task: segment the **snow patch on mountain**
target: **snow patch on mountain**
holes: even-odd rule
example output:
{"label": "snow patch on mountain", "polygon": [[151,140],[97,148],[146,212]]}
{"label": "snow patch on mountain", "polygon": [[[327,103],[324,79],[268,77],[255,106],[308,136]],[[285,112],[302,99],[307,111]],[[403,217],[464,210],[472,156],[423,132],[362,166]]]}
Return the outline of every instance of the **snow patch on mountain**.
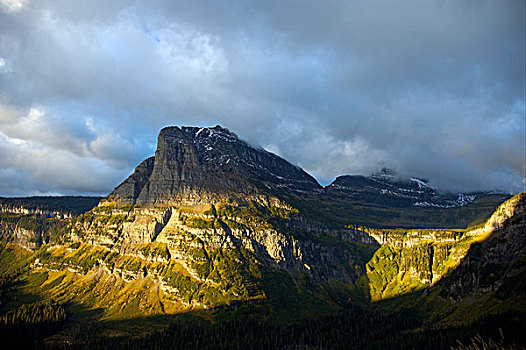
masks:
{"label": "snow patch on mountain", "polygon": [[429,202],[425,201],[421,202],[417,202],[414,204],[415,206],[426,207],[453,208],[456,207],[461,207],[466,205],[472,202],[476,199],[477,195],[459,194],[458,195],[457,199],[452,201],[448,201],[441,203]]}
{"label": "snow patch on mountain", "polygon": [[434,190],[437,189],[433,186],[432,186],[425,181],[424,180],[413,177],[411,177],[410,180],[418,185],[420,189],[425,188]]}

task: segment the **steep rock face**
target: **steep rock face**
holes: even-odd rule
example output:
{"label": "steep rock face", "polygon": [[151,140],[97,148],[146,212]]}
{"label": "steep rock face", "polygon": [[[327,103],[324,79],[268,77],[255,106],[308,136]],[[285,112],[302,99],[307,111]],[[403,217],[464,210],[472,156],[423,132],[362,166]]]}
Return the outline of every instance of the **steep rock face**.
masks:
{"label": "steep rock face", "polygon": [[49,197],[35,196],[37,197],[15,198],[4,198],[0,197],[0,213],[9,213],[23,215],[29,215],[42,218],[54,218],[63,219],[72,217],[88,211],[98,204],[101,198],[97,197],[71,196]]}
{"label": "steep rock face", "polygon": [[15,223],[4,222],[0,222],[0,236],[3,240],[8,242],[12,242],[26,249],[30,250],[34,250],[39,248],[42,243],[42,238],[40,233],[33,230],[27,229],[20,226]]}
{"label": "steep rock face", "polygon": [[441,282],[442,289],[441,294],[450,298],[458,300],[470,295],[479,295],[483,293],[495,292],[498,298],[503,299],[511,297],[526,296],[525,289],[526,267],[524,263],[526,259],[526,193],[521,193],[501,205],[478,233],[480,240],[472,245],[457,269],[453,271],[449,277]]}
{"label": "steep rock face", "polygon": [[410,248],[414,246],[429,242],[438,243],[453,243],[458,241],[464,235],[464,231],[448,230],[439,230],[435,229],[419,230],[366,230],[366,232],[380,244],[385,245],[402,248]]}
{"label": "steep rock face", "polygon": [[31,230],[26,229],[21,227],[16,227],[14,234],[14,243],[15,243],[29,250],[34,250],[39,248],[43,242],[42,243],[42,238],[40,234]]}
{"label": "steep rock face", "polygon": [[5,198],[0,200],[0,238],[5,241],[14,243],[28,250],[37,250],[44,244],[53,243],[57,243],[61,238],[69,233],[70,224],[74,216],[74,210],[66,206],[72,198],[80,198],[86,202],[78,205],[81,208],[92,203],[94,204],[100,200],[98,198],[74,197],[55,198],[51,197],[34,197],[34,198]]}
{"label": "steep rock face", "polygon": [[[305,229],[312,233],[308,226],[295,224],[301,217],[288,205],[270,193],[283,190],[295,193],[315,193],[321,189],[316,180],[302,170],[279,157],[262,149],[253,148],[228,130],[218,126],[213,128],[185,128],[171,127],[160,130],[156,155],[144,161],[135,172],[111,193],[93,213],[97,215],[122,216],[122,222],[116,225],[108,218],[100,217],[76,228],[79,234],[86,232],[85,240],[130,254],[146,244],[161,243],[166,245],[171,257],[184,267],[193,277],[202,280],[207,280],[207,271],[203,266],[214,266],[213,253],[227,249],[243,249],[252,253],[259,263],[295,275],[305,272],[318,280],[325,280],[330,277],[337,277],[344,281],[351,282],[356,279],[358,274],[356,270],[342,267],[341,260],[357,265],[363,263],[336,245],[331,247],[309,240],[299,240],[281,231]],[[346,240],[373,241],[365,234],[351,234],[349,230],[344,230],[332,236],[345,236]],[[282,222],[285,227],[281,230],[270,224],[266,220]],[[190,252],[201,251],[199,259],[195,259]],[[222,213],[228,208],[232,213]]]}
{"label": "steep rock face", "polygon": [[54,211],[36,208],[35,209],[31,208],[17,207],[6,207],[0,206],[0,213],[7,213],[21,215],[26,215],[35,216],[43,218],[47,218],[70,219],[73,215],[70,213],[58,211]]}
{"label": "steep rock face", "polygon": [[[506,280],[516,280],[526,276],[525,266],[523,262],[526,258],[526,194],[522,193],[503,203],[486,222],[482,227],[471,229],[466,232],[445,230],[405,230],[382,231],[374,230],[369,233],[376,238],[382,246],[367,264],[367,276],[370,282],[370,293],[372,300],[385,299],[417,289],[425,288],[438,282],[443,288],[442,295],[458,300],[469,294],[496,292]],[[506,285],[507,289],[516,290],[513,286]],[[444,281],[443,276],[448,276]]]}
{"label": "steep rock face", "polygon": [[168,127],[161,130],[158,139],[158,146],[154,157],[144,161],[128,179],[111,193],[107,199],[129,204],[160,204],[179,203],[183,200],[194,202],[216,201],[227,196],[261,195],[260,187],[277,189],[286,186],[289,190],[302,191],[315,191],[321,188],[316,180],[302,170],[279,157],[262,149],[253,148],[227,129],[217,126],[213,128],[175,127]]}
{"label": "steep rock face", "polygon": [[295,215],[290,217],[290,220],[286,224],[287,229],[297,230],[319,236],[327,236],[336,237],[344,241],[359,243],[370,245],[378,245],[380,242],[379,237],[375,236],[370,232],[363,229],[359,229],[351,226],[340,228],[331,228],[324,224],[318,221],[310,219],[307,215]]}
{"label": "steep rock face", "polygon": [[504,226],[510,224],[510,219],[512,219],[515,226],[521,224],[521,219],[526,218],[525,194],[522,193],[515,196],[509,200],[501,204],[481,228],[471,230],[467,233],[472,236],[485,234],[500,230]]}
{"label": "steep rock face", "polygon": [[465,254],[466,249],[459,252],[459,248],[455,244],[447,243],[437,243],[431,241],[424,243],[416,244],[409,247],[402,248],[395,246],[384,245],[377,250],[370,261],[366,265],[366,275],[369,282],[369,293],[372,301],[387,299],[428,287],[438,281],[451,270]]}
{"label": "steep rock face", "polygon": [[[249,252],[261,265],[288,272],[292,277],[304,273],[319,281],[336,278],[351,284],[360,274],[353,266],[364,264],[361,258],[341,245],[340,239],[351,242],[363,241],[369,243],[375,242],[362,232],[356,234],[353,230],[323,231],[335,238],[334,244],[323,243],[315,239],[300,239],[284,233],[278,228],[263,220],[258,210],[263,211],[267,208],[253,201],[250,207],[212,206],[183,207],[173,206],[168,208],[144,207],[127,208],[103,205],[93,210],[90,217],[85,215],[74,229],[73,239],[108,248],[125,255],[135,255],[147,245],[165,244],[171,260],[181,265],[194,278],[215,284],[208,276],[217,263],[213,256],[219,252],[230,250],[243,250]],[[288,221],[294,213],[283,207],[278,215],[269,217],[270,221],[281,219]]]}
{"label": "steep rock face", "polygon": [[135,204],[139,196],[150,179],[151,174],[153,170],[155,158],[151,157],[143,161],[135,170],[135,172],[109,194],[111,199],[113,197],[127,203],[131,204]]}

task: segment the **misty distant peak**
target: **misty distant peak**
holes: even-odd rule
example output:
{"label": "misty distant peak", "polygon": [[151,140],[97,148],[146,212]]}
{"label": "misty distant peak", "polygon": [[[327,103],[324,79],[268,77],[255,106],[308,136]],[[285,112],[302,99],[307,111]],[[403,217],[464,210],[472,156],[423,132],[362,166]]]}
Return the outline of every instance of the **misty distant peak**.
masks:
{"label": "misty distant peak", "polygon": [[396,179],[400,177],[398,173],[395,170],[383,167],[383,168],[376,172],[371,175],[372,178],[382,179],[385,180],[389,180]]}

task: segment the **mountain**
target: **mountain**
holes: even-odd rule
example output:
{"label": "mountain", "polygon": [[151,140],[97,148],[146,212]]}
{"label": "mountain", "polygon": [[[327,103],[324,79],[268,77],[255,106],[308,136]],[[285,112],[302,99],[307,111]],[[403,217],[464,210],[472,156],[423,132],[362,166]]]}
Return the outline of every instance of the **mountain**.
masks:
{"label": "mountain", "polygon": [[430,185],[427,180],[414,177],[407,179],[402,178],[392,170],[382,169],[381,171],[370,176],[352,176],[346,175],[336,178],[333,183],[326,187],[320,197],[307,199],[319,210],[317,203],[323,203],[327,209],[317,216],[324,217],[330,216],[330,222],[344,224],[350,222],[358,225],[387,228],[401,227],[406,228],[446,228],[459,229],[479,225],[487,219],[497,205],[511,196],[501,192],[489,192],[453,193],[440,190]]}
{"label": "mountain", "polygon": [[224,128],[217,126],[213,128],[179,127],[168,127],[161,130],[158,139],[158,146],[154,157],[149,158],[139,165],[134,173],[108,196],[108,200],[129,204],[150,204],[190,202],[199,202],[219,200],[230,196],[240,200],[246,195],[257,195],[262,192],[258,188],[276,189],[286,186],[288,190],[312,192],[322,188],[316,180],[300,168],[273,154],[262,149],[256,149],[238,138],[235,134]]}
{"label": "mountain", "polygon": [[[156,154],[142,162],[124,182],[91,209],[74,212],[55,204],[51,216],[31,209],[37,204],[17,199],[2,199],[0,214],[0,333],[12,340],[25,331],[60,347],[70,341],[108,347],[108,336],[139,334],[139,341],[164,344],[174,338],[205,349],[211,338],[223,340],[224,347],[242,347],[244,336],[268,345],[268,339],[281,339],[280,346],[299,347],[348,348],[351,338],[355,347],[415,346],[440,348],[441,343],[427,344],[427,332],[449,344],[481,330],[482,325],[511,332],[511,341],[521,340],[514,330],[525,322],[524,296],[520,289],[524,268],[525,194],[511,196],[495,193],[452,194],[437,190],[420,178],[403,179],[387,168],[370,176],[340,176],[330,186],[322,187],[309,174],[276,155],[250,145],[219,125],[212,128],[170,127],[160,130]],[[176,319],[180,326],[165,328]],[[507,322],[497,320],[511,312]],[[336,325],[328,331],[325,324]]]}
{"label": "mountain", "polygon": [[339,192],[345,194],[350,198],[400,207],[410,207],[414,206],[421,207],[452,208],[464,206],[472,202],[479,196],[487,195],[484,193],[470,193],[466,194],[462,193],[455,194],[437,191],[436,188],[430,185],[427,180],[413,177],[406,180],[399,178],[395,171],[383,168],[380,172],[374,174],[369,177],[344,175],[336,178],[334,182],[329,185],[328,190],[332,192]]}
{"label": "mountain", "polygon": [[[501,204],[483,225],[464,231],[442,230],[379,231],[371,233],[382,245],[367,264],[367,277],[370,282],[371,299],[388,299],[401,294],[401,290],[439,290],[441,297],[456,301],[499,293],[507,289],[507,297],[522,299],[525,295],[516,282],[525,274],[524,259],[526,255],[526,194],[522,193]],[[385,279],[390,274],[391,278]],[[510,287],[514,292],[510,293]]]}

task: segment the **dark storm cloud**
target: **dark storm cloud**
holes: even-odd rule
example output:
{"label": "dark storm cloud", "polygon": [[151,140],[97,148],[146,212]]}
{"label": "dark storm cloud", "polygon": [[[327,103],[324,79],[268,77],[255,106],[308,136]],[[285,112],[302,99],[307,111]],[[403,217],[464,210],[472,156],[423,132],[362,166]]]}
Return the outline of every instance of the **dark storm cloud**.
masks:
{"label": "dark storm cloud", "polygon": [[311,172],[323,182],[343,173],[367,174],[382,166],[393,167],[404,175],[424,177],[445,188],[454,190],[501,189],[516,191],[523,190],[525,149],[524,52],[524,1],[302,1],[228,2],[118,1],[40,1],[0,0],[0,195],[47,193],[107,193],[131,172],[134,166],[154,151],[157,131],[164,125],[224,125],[252,143],[274,151]]}

